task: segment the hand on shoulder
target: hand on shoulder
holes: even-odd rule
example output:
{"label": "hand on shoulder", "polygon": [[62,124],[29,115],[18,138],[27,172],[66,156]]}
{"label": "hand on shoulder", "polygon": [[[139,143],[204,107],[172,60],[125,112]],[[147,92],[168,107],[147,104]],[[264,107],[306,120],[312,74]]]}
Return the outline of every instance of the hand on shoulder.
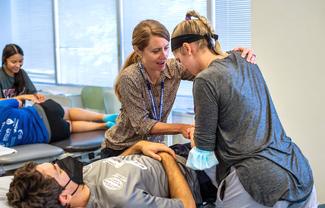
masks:
{"label": "hand on shoulder", "polygon": [[256,64],[256,56],[253,52],[253,50],[249,48],[237,47],[238,48],[234,48],[233,51],[237,51],[241,52],[241,55],[244,59],[246,56],[246,60],[251,63],[254,64]]}

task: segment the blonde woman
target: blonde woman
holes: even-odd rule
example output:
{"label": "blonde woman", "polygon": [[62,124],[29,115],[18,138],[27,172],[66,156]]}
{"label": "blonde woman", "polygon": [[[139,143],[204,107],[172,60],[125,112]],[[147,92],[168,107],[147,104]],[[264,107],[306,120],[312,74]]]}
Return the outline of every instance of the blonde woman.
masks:
{"label": "blonde woman", "polygon": [[195,128],[190,131],[190,136],[194,141],[194,146],[190,152],[187,165],[194,169],[210,169],[217,165],[216,172],[216,181],[219,185],[217,197],[217,207],[291,207],[317,207],[316,193],[313,183],[312,171],[308,162],[296,144],[286,134],[278,117],[266,84],[258,66],[250,63],[243,59],[238,52],[231,52],[227,53],[222,50],[216,34],[205,18],[194,11],[186,13],[186,19],[177,25],[173,31],[171,43],[172,50],[175,56],[195,77],[193,85],[193,91],[195,111]]}

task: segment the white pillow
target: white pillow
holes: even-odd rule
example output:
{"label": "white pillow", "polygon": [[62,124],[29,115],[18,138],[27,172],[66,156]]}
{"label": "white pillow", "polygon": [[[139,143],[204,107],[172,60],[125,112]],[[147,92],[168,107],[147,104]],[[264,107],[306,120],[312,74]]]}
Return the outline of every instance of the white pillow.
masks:
{"label": "white pillow", "polygon": [[0,177],[0,207],[3,208],[10,208],[10,207],[7,202],[7,200],[6,193],[8,192],[10,183],[11,183],[13,176],[2,176],[4,177]]}

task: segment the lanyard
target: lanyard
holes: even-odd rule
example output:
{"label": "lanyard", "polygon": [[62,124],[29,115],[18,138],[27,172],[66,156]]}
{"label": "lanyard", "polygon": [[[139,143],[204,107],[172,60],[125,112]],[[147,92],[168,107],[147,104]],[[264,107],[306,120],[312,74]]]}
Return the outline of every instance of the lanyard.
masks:
{"label": "lanyard", "polygon": [[164,89],[164,80],[161,81],[161,89],[160,98],[159,113],[159,117],[158,114],[158,106],[157,106],[153,95],[152,88],[152,87],[148,79],[145,78],[144,73],[143,65],[139,62],[138,65],[142,76],[146,83],[148,92],[150,98],[152,111],[153,111],[152,113],[153,119],[158,120],[156,121],[161,121],[163,109],[163,105]]}

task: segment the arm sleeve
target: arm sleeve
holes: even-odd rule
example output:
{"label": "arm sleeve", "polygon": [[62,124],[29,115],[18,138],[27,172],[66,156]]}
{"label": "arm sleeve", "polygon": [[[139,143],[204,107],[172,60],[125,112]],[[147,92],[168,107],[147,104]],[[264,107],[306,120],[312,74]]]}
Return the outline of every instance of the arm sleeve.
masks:
{"label": "arm sleeve", "polygon": [[158,121],[154,120],[149,117],[150,113],[146,108],[145,100],[142,94],[142,89],[139,83],[135,83],[134,81],[124,75],[120,80],[120,85],[121,87],[120,91],[121,97],[121,101],[122,105],[126,110],[127,115],[130,120],[132,126],[135,130],[137,134],[142,135],[148,135],[151,129]]}
{"label": "arm sleeve", "polygon": [[37,93],[37,91],[34,85],[30,79],[27,73],[25,72],[27,71],[23,71],[24,77],[26,84],[26,93],[24,94],[33,94]]}
{"label": "arm sleeve", "polygon": [[7,107],[18,108],[19,106],[19,102],[15,99],[6,99],[4,100],[0,100],[0,107]]}
{"label": "arm sleeve", "polygon": [[217,99],[218,101],[218,96],[214,86],[206,80],[201,78],[196,78],[193,84],[193,92],[195,111],[195,129],[194,136],[196,147],[200,149],[208,151],[212,151],[215,149],[217,128],[218,128],[218,113],[219,109]]}
{"label": "arm sleeve", "polygon": [[182,202],[180,201],[182,200],[176,199],[166,198],[154,196],[140,189],[136,189],[134,193],[131,198],[127,201],[128,205],[124,207],[141,207],[160,208],[172,207],[175,208],[182,208],[184,207]]}

